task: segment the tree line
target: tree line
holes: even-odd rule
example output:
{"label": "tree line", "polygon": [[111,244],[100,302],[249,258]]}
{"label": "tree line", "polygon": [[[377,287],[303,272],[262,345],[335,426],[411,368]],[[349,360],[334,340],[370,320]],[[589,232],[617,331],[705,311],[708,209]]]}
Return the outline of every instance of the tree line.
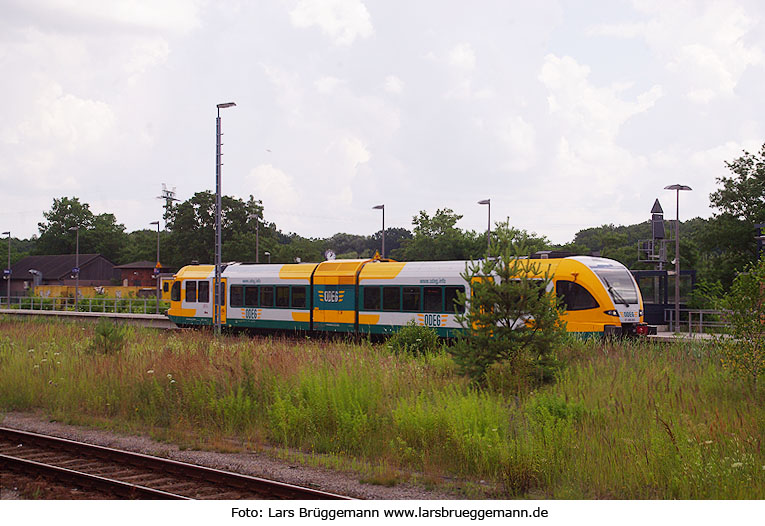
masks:
{"label": "tree line", "polygon": [[[731,175],[717,178],[720,188],[710,195],[710,203],[716,211],[710,219],[696,218],[680,222],[680,251],[682,269],[696,269],[699,278],[727,289],[741,270],[758,259],[755,225],[765,223],[765,143],[756,155],[745,151],[742,156],[726,164]],[[268,262],[267,252],[272,262],[322,261],[328,248],[340,258],[369,258],[381,249],[382,230],[368,235],[339,233],[327,238],[310,238],[280,230],[276,224],[263,220],[264,204],[252,196],[245,200],[229,196],[222,196],[222,256],[224,261]],[[117,264],[156,259],[157,231],[149,228],[129,232],[111,213],[95,214],[76,197],[54,198],[51,209],[43,213],[44,220],[38,224],[39,235],[31,239],[11,239],[12,263],[28,255],[45,255],[74,253],[76,238],[75,227],[79,226],[79,253],[99,253]],[[462,230],[456,225],[463,216],[445,207],[432,214],[422,210],[412,220],[412,228],[385,228],[386,256],[402,261],[472,259],[485,257],[487,249],[486,231]],[[491,243],[499,250],[500,239],[524,247],[529,253],[541,250],[564,250],[582,254],[596,253],[620,261],[631,269],[654,268],[638,260],[637,241],[651,238],[650,221],[627,226],[604,225],[580,230],[571,242],[563,245],[553,244],[545,237],[514,228],[505,220],[494,224]],[[193,262],[210,263],[214,261],[214,227],[215,195],[209,191],[201,191],[185,201],[165,207],[164,228],[159,232],[162,266],[176,268]],[[668,243],[668,260],[673,260],[674,243]],[[260,251],[256,256],[256,237]]]}

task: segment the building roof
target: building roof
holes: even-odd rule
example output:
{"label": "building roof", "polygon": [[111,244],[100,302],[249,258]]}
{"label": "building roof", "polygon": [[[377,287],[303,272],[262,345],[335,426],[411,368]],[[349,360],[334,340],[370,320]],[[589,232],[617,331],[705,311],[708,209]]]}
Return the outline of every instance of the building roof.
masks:
{"label": "building roof", "polygon": [[152,269],[156,267],[156,262],[150,261],[138,261],[130,263],[116,266],[114,268],[121,269]]}
{"label": "building roof", "polygon": [[[42,255],[28,256],[20,260],[12,266],[12,279],[29,279],[30,275],[29,270],[33,269],[41,272],[44,279],[61,279],[67,277],[76,265],[77,258],[75,254],[65,254],[63,255]],[[82,268],[87,266],[99,258],[109,260],[98,254],[79,254],[79,266]]]}

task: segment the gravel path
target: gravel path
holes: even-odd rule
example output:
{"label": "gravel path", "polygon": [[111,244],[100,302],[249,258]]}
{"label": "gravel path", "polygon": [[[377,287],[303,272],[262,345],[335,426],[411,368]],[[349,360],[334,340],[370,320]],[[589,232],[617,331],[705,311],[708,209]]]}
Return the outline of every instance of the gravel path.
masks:
{"label": "gravel path", "polygon": [[[410,484],[400,484],[390,487],[361,483],[357,473],[335,471],[290,463],[263,452],[225,453],[201,451],[181,450],[175,445],[157,442],[146,437],[120,434],[106,431],[52,422],[39,415],[13,412],[0,415],[0,422],[3,426],[65,438],[198,464],[206,466],[318,489],[363,499],[375,499],[398,500],[408,499],[423,500],[461,498],[453,493],[429,490]],[[17,498],[15,494],[9,491],[2,498]]]}

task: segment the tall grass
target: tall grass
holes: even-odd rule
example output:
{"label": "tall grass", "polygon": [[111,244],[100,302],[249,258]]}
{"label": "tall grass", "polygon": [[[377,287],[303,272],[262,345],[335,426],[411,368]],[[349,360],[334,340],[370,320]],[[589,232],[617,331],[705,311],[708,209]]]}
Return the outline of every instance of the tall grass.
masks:
{"label": "tall grass", "polygon": [[503,388],[503,383],[479,392],[457,374],[449,356],[444,350],[416,356],[391,352],[385,345],[228,336],[218,339],[204,331],[173,333],[134,329],[119,353],[93,353],[94,325],[0,318],[0,410],[37,410],[60,420],[151,434],[186,445],[214,447],[230,437],[251,447],[271,445],[311,454],[324,454],[357,467],[361,463],[435,475],[493,482],[497,496],[559,498],[765,498],[765,406],[763,394],[725,373],[714,346],[682,344],[665,347],[636,342],[569,341],[556,357],[568,364],[555,383],[533,391]]}

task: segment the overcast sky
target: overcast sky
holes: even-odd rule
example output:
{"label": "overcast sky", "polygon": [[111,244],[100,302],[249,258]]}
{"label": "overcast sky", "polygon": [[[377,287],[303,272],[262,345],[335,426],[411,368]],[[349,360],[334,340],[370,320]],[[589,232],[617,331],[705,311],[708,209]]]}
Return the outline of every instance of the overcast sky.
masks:
{"label": "overcast sky", "polygon": [[11,230],[13,237],[32,237],[54,197],[77,196],[97,213],[110,212],[130,231],[146,228],[162,214],[161,182],[175,188],[181,201],[215,186],[215,104],[234,100],[238,107],[221,110],[224,135],[223,193],[246,200],[250,194],[263,201],[266,218],[285,231],[320,238],[339,232],[370,234],[380,229],[380,211],[370,207],[384,202],[386,227],[409,227],[416,212],[447,207],[464,216],[460,228],[485,230],[487,209],[476,201],[491,198],[492,221],[509,217],[511,224],[565,244],[581,229],[606,224],[625,225],[645,221],[657,196],[669,218],[675,216],[674,194],[662,188],[678,182],[694,187],[681,195],[680,218],[710,217],[709,194],[717,188],[715,178],[730,174],[724,163],[765,143],[765,4],[759,1],[453,1],[340,0],[206,1],[0,0],[0,231]]}

